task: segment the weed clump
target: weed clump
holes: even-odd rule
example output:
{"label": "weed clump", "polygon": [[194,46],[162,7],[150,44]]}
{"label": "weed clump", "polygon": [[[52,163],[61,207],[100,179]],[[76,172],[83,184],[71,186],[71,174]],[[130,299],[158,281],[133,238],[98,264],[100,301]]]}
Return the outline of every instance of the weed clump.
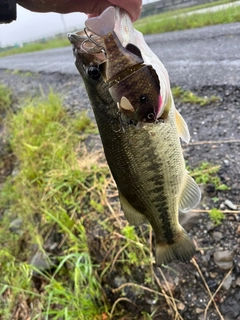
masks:
{"label": "weed clump", "polygon": [[219,100],[219,98],[215,96],[207,97],[201,97],[196,95],[190,91],[189,90],[185,91],[180,87],[173,87],[172,90],[173,97],[179,100],[184,103],[188,103],[197,104],[201,106],[204,106],[210,104]]}
{"label": "weed clump", "polygon": [[220,223],[223,221],[224,217],[225,217],[223,212],[215,208],[214,208],[210,210],[209,214],[210,218],[214,223],[216,225],[222,224]]}
{"label": "weed clump", "polygon": [[11,90],[4,85],[0,84],[0,112],[5,111],[9,108],[12,102],[12,94]]}
{"label": "weed clump", "polygon": [[214,165],[210,163],[206,162],[202,162],[199,166],[193,169],[191,169],[187,164],[187,170],[191,171],[190,172],[190,175],[194,178],[197,184],[202,184],[204,185],[209,184],[213,184],[216,190],[223,191],[228,190],[232,189],[231,188],[224,184],[222,184],[220,179],[218,175],[217,174],[220,169],[220,165]]}

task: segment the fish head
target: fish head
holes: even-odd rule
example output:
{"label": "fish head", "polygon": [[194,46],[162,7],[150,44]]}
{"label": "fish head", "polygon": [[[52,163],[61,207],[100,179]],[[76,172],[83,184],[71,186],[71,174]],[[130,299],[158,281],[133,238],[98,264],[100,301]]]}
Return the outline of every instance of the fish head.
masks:
{"label": "fish head", "polygon": [[79,72],[82,77],[84,83],[90,100],[93,107],[94,114],[97,108],[98,114],[101,113],[104,115],[117,118],[119,115],[119,111],[117,105],[113,100],[109,92],[108,84],[104,81],[101,70],[103,69],[106,62],[105,54],[102,52],[101,41],[100,37],[95,37],[94,40],[96,44],[93,43],[86,34],[84,30],[83,31],[68,34],[68,38],[73,48],[73,53],[75,57],[75,64]]}

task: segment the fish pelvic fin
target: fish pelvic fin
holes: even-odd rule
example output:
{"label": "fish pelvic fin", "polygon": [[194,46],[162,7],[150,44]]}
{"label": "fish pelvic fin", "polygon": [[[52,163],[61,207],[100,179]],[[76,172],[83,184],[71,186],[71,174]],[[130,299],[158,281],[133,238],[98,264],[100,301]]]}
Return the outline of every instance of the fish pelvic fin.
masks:
{"label": "fish pelvic fin", "polygon": [[184,229],[182,228],[179,232],[179,234],[176,241],[172,244],[167,244],[157,243],[156,246],[155,260],[157,265],[160,266],[163,264],[167,264],[174,260],[177,260],[183,262],[189,262],[194,255],[196,250],[195,246],[193,242]]}
{"label": "fish pelvic fin", "polygon": [[190,139],[190,135],[189,132],[188,127],[185,121],[181,115],[178,111],[179,110],[175,109],[175,117],[177,128],[178,133],[182,140],[186,142],[187,143],[189,143]]}
{"label": "fish pelvic fin", "polygon": [[90,18],[85,21],[85,23],[86,27],[94,33],[101,37],[102,37],[113,31],[115,26],[115,8],[111,6],[104,10],[100,16]]}
{"label": "fish pelvic fin", "polygon": [[119,197],[121,206],[125,216],[129,223],[133,225],[140,225],[147,222],[147,218],[141,213],[131,206],[130,204],[121,192],[119,190]]}
{"label": "fish pelvic fin", "polygon": [[120,101],[120,107],[123,109],[127,111],[134,112],[135,112],[135,109],[134,108],[128,99],[124,96],[123,96]]}
{"label": "fish pelvic fin", "polygon": [[182,191],[179,202],[179,210],[182,212],[186,212],[193,208],[194,207],[200,202],[201,198],[201,192],[199,187],[192,177],[186,172],[185,182],[185,186]]}

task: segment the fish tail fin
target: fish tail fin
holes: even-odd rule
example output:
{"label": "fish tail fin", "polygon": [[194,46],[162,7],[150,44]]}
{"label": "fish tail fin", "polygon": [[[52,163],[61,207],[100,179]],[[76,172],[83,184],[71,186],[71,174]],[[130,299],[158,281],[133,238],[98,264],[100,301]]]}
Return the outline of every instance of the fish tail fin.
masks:
{"label": "fish tail fin", "polygon": [[113,7],[109,7],[104,11],[103,11],[101,15],[96,17],[94,17],[87,19],[85,23],[86,27],[94,33],[101,37],[105,36],[106,35],[110,32],[113,32],[115,25],[115,8]]}
{"label": "fish tail fin", "polygon": [[191,260],[191,259],[194,255],[196,249],[194,244],[193,242],[184,229],[182,228],[179,233],[178,238],[173,244],[167,244],[157,243],[156,246],[156,252],[155,256],[156,264],[160,266],[162,264],[167,264],[174,260],[178,260],[182,262],[187,262]]}

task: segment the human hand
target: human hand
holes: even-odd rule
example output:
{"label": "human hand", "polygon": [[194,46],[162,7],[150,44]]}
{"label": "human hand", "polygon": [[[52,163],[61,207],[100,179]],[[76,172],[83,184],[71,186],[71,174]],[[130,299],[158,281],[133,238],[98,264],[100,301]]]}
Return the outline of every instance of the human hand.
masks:
{"label": "human hand", "polygon": [[134,21],[138,19],[140,15],[142,3],[142,0],[86,0],[88,1],[82,0],[37,0],[17,0],[17,3],[22,6],[29,10],[37,12],[53,12],[62,13],[81,12],[91,15],[89,16],[97,15],[101,14],[106,8],[112,5],[118,6],[122,8],[128,12],[132,20]]}

